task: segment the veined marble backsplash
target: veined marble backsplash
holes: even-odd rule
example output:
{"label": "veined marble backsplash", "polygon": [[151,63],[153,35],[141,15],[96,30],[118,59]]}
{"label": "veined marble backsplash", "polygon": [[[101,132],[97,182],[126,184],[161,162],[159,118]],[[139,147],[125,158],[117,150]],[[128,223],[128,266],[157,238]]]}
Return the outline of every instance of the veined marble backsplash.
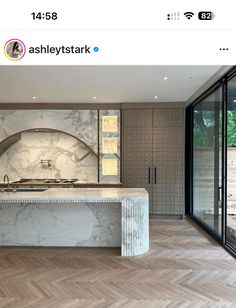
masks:
{"label": "veined marble backsplash", "polygon": [[34,128],[49,128],[54,129],[68,133],[78,138],[84,142],[89,146],[97,153],[98,143],[97,137],[98,135],[98,127],[97,110],[1,110],[0,115],[0,141],[16,133],[26,130]]}
{"label": "veined marble backsplash", "polygon": [[[82,181],[89,182],[98,182],[98,167],[99,169],[99,183],[120,184],[120,110],[64,110],[0,110],[0,142],[4,141],[6,138],[20,133],[22,138],[4,152],[0,158],[0,167],[3,174],[8,174],[12,181],[21,178],[77,178]],[[102,131],[103,116],[113,116],[117,117],[117,131]],[[117,140],[117,148],[116,153],[107,154],[103,153],[103,138],[112,138]],[[26,132],[34,129],[49,129],[57,131],[57,133],[50,132],[40,133]],[[52,166],[41,165],[41,160],[48,160],[52,161]],[[7,146],[8,138],[4,144]],[[99,159],[97,156],[99,152]]]}
{"label": "veined marble backsplash", "polygon": [[[64,133],[52,132],[25,132],[21,134],[21,139],[6,150],[0,159],[0,169],[2,174],[8,174],[11,181],[17,180],[21,178],[77,178],[82,181],[91,182],[97,182],[98,170],[98,159],[95,153],[91,149],[75,138]],[[42,165],[40,160],[51,160],[51,167]]]}

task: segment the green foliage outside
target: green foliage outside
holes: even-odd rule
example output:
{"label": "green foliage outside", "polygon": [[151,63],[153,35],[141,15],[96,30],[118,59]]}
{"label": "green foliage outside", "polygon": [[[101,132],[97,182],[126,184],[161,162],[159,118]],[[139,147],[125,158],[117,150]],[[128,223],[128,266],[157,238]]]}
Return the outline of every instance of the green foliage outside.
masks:
{"label": "green foliage outside", "polygon": [[227,127],[228,131],[227,133],[228,139],[228,146],[231,147],[236,147],[236,110],[234,111],[230,111],[227,113],[228,129]]}
{"label": "green foliage outside", "polygon": [[194,147],[212,147],[214,144],[214,126],[215,121],[214,116],[214,112],[210,111],[202,111],[196,110],[194,113]]}
{"label": "green foliage outside", "polygon": [[[215,113],[212,111],[204,111],[196,110],[194,113],[194,147],[213,147],[217,141],[218,142],[221,143],[221,140],[215,140],[215,133],[219,133],[215,131]],[[236,110],[234,111],[228,111],[227,115],[228,119],[227,118],[228,124],[227,131],[228,139],[228,147],[236,147]],[[219,135],[221,136],[221,128],[222,126],[220,122],[218,126],[220,130]]]}

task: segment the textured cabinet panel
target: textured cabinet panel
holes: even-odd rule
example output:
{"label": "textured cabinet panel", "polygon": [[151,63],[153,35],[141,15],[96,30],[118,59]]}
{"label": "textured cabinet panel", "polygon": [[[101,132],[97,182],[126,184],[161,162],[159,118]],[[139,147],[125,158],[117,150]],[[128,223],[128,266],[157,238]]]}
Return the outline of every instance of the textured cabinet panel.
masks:
{"label": "textured cabinet panel", "polygon": [[153,214],[170,215],[182,215],[183,211],[183,127],[159,127],[153,128],[153,166],[157,168],[157,184],[153,184]]}
{"label": "textured cabinet panel", "polygon": [[[138,109],[134,110],[123,110],[123,187],[145,187],[149,193],[150,203],[150,214],[167,215],[182,215],[183,211],[183,110],[179,109]],[[148,181],[148,170],[150,166],[150,185]],[[156,184],[155,182],[154,172],[156,166]]]}
{"label": "textured cabinet panel", "polygon": [[183,109],[153,109],[153,127],[168,127],[175,126],[173,127],[179,126],[183,126]]}
{"label": "textured cabinet panel", "polygon": [[152,109],[138,109],[130,110],[128,109],[123,111],[123,126],[126,127],[137,127],[152,128]]}
{"label": "textured cabinet panel", "polygon": [[[152,186],[149,180],[149,178],[151,182],[152,160],[152,131],[148,128],[139,128],[132,127],[128,128],[125,128],[123,135],[123,173],[123,187],[135,187],[146,188],[149,194],[149,204],[150,214],[152,211]],[[150,169],[150,175],[148,174]]]}

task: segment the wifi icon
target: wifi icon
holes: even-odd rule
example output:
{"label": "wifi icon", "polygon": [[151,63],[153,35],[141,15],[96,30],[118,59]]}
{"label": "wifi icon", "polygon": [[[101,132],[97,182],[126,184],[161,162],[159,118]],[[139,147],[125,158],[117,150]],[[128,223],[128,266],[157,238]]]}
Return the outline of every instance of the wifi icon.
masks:
{"label": "wifi icon", "polygon": [[194,15],[194,13],[192,12],[185,12],[184,14],[187,19],[191,19]]}

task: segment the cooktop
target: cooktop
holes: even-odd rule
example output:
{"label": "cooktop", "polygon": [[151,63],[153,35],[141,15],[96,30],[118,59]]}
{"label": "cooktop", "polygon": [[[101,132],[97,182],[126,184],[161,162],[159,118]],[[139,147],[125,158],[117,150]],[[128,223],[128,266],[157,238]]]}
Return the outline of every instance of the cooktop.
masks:
{"label": "cooktop", "polygon": [[49,184],[72,184],[77,181],[79,180],[74,178],[72,179],[27,179],[23,178],[17,181],[11,182],[17,184],[17,183],[22,184],[20,183],[34,184],[38,184],[42,183]]}

